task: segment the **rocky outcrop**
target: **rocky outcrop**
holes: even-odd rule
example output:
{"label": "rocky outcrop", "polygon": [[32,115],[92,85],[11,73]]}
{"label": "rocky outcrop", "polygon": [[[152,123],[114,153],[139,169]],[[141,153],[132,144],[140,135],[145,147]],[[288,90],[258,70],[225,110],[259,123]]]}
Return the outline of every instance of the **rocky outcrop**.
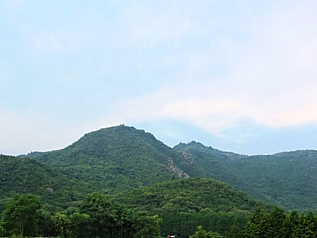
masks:
{"label": "rocky outcrop", "polygon": [[178,175],[179,178],[189,178],[189,175],[182,170],[176,166],[174,164],[173,160],[170,159],[169,162],[169,166],[170,170],[174,172],[174,173]]}

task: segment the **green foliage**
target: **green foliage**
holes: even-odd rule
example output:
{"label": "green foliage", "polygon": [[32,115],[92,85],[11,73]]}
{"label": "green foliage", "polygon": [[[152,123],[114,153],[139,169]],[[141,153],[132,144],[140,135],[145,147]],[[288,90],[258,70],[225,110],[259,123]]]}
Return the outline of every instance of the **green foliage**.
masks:
{"label": "green foliage", "polygon": [[165,213],[159,214],[163,221],[161,227],[162,236],[166,236],[171,233],[176,234],[178,238],[187,238],[189,235],[194,234],[198,226],[203,226],[206,230],[210,230],[222,234],[227,234],[230,230],[236,220],[240,229],[244,229],[243,228],[247,222],[250,213],[244,212],[220,212],[204,211],[197,213]]}
{"label": "green foliage", "polygon": [[16,195],[7,203],[4,211],[3,211],[1,224],[6,234],[10,235],[15,234],[33,236],[37,234],[38,228],[38,211],[41,207],[40,198],[37,196],[30,194],[26,194],[24,195]]}
{"label": "green foliage", "polygon": [[63,237],[67,237],[82,238],[88,237],[91,235],[91,231],[90,216],[86,214],[82,214],[78,212],[75,212],[75,213],[68,215],[60,213],[57,213],[51,217],[51,219],[53,223],[53,229],[50,231],[43,234],[50,235],[54,235],[54,236],[58,235]]}
{"label": "green foliage", "polygon": [[41,196],[45,208],[52,211],[62,210],[70,206],[73,202],[84,198],[88,193],[93,191],[93,188],[89,187],[88,184],[82,182],[64,174],[56,169],[54,169],[47,165],[38,162],[32,159],[19,157],[7,156],[0,155],[0,212],[3,211],[5,203],[6,203],[8,198],[17,194],[32,193]]}
{"label": "green foliage", "polygon": [[80,212],[90,215],[90,222],[92,226],[91,236],[97,237],[97,236],[101,237],[105,234],[113,234],[119,232],[117,231],[121,226],[122,220],[119,218],[122,212],[120,207],[111,203],[109,199],[105,196],[101,194],[95,193],[86,198],[83,202],[81,206]]}
{"label": "green foliage", "polygon": [[210,231],[208,232],[203,229],[202,226],[198,226],[197,230],[194,235],[189,236],[189,238],[220,238],[224,237],[220,235],[220,234],[216,232],[212,232]]}
{"label": "green foliage", "polygon": [[[30,153],[29,157],[53,167],[75,179],[90,185],[91,190],[84,191],[83,198],[93,190],[109,193],[115,193],[129,190],[133,188],[145,186],[187,174],[191,177],[198,177],[213,178],[228,183],[236,188],[247,192],[250,196],[281,207],[288,210],[295,209],[299,211],[305,211],[317,207],[316,197],[317,193],[317,187],[313,185],[317,183],[316,163],[317,151],[299,151],[269,155],[248,156],[220,151],[193,141],[188,144],[180,144],[172,149],[155,139],[154,135],[124,125],[103,129],[87,134],[75,143],[62,150],[43,153]],[[75,201],[82,194],[74,194],[71,189],[67,194],[62,194],[65,200]]]}
{"label": "green foliage", "polygon": [[80,238],[84,238],[88,237],[91,229],[90,224],[90,216],[86,214],[82,214],[78,212],[75,212],[69,216],[70,222],[71,224],[70,229],[73,236],[73,237]]}
{"label": "green foliage", "polygon": [[[18,237],[39,235],[47,237],[56,237],[81,238],[88,237],[111,238],[119,237],[140,238],[138,237],[147,238],[160,237],[162,228],[167,230],[161,233],[166,237],[170,233],[176,234],[177,238],[207,238],[216,237],[243,238],[269,237],[285,238],[316,237],[317,231],[317,216],[311,212],[299,214],[295,211],[288,213],[277,207],[273,207],[270,212],[258,207],[250,216],[246,213],[241,211],[227,212],[214,212],[205,208],[199,212],[176,213],[172,213],[161,211],[163,215],[149,215],[149,213],[131,211],[115,202],[105,195],[97,193],[93,193],[81,202],[79,210],[68,213],[56,213],[51,216],[44,211],[40,211],[41,205],[39,197],[31,194],[17,195],[12,198],[6,205],[0,227],[0,236]],[[164,225],[165,218],[168,225]]]}
{"label": "green foliage", "polygon": [[288,210],[295,209],[299,211],[306,211],[317,207],[317,202],[315,198],[317,195],[317,188],[315,185],[317,182],[317,175],[316,171],[317,165],[317,151],[308,151],[310,150],[280,153],[272,155],[265,155],[247,156],[221,151],[208,147],[196,142],[192,142],[187,144],[182,143],[174,147],[175,150],[181,153],[186,160],[192,162],[189,164],[184,164],[181,168],[192,177],[208,177],[225,182],[237,188],[246,192],[251,196],[271,204],[274,204]]}
{"label": "green foliage", "polygon": [[193,179],[178,179],[161,182],[151,186],[140,188],[114,196],[114,199],[125,204],[131,208],[141,211],[150,211],[153,213],[167,212],[171,213],[184,212],[202,212],[207,209],[207,210],[216,212],[243,211],[250,211],[254,209],[258,206],[265,206],[249,197],[243,192],[237,190],[225,183],[211,179],[203,179],[195,178]]}
{"label": "green foliage", "polygon": [[126,210],[121,206],[116,203],[112,202],[107,196],[97,193],[93,193],[84,200],[80,208],[80,212],[89,215],[89,219],[87,218],[90,228],[89,232],[86,231],[86,237],[137,237],[152,238],[160,235],[160,227],[161,219],[157,216],[146,216],[146,214],[138,214],[134,215]]}
{"label": "green foliage", "polygon": [[[198,226],[202,226],[208,231],[213,231],[227,236],[238,237],[241,233],[250,213],[259,205],[262,209],[256,216],[252,218],[247,227],[254,234],[258,234],[265,225],[265,234],[276,236],[283,234],[286,238],[301,232],[306,235],[307,226],[314,227],[314,219],[294,213],[285,214],[283,210],[273,209],[271,213],[266,212],[270,207],[257,202],[235,188],[242,190],[253,197],[289,210],[305,211],[317,208],[317,202],[315,198],[317,194],[316,151],[298,151],[265,156],[246,156],[217,150],[195,142],[180,144],[172,149],[155,139],[153,135],[132,127],[118,126],[89,133],[73,144],[62,150],[42,153],[35,152],[23,157],[0,156],[0,211],[4,210],[6,202],[17,193],[32,193],[42,197],[44,211],[41,214],[41,232],[54,235],[77,236],[84,234],[98,233],[98,222],[107,222],[108,226],[101,233],[105,231],[115,234],[129,234],[131,238],[138,230],[136,212],[145,212],[146,216],[139,218],[140,225],[145,220],[150,223],[151,217],[158,215],[162,218],[161,229],[164,236],[171,232],[177,233],[179,238],[194,234]],[[96,195],[95,202],[81,201],[89,194],[96,191],[110,195],[105,198]],[[114,201],[125,204],[133,213],[118,205]],[[186,177],[187,174],[198,179],[178,179],[178,177]],[[198,178],[215,178],[220,181]],[[99,210],[91,204],[99,205]]]}
{"label": "green foliage", "polygon": [[5,235],[5,231],[0,223],[0,237],[4,237]]}
{"label": "green foliage", "polygon": [[71,235],[70,227],[71,225],[71,221],[67,215],[59,213],[56,213],[53,217],[52,215],[52,220],[54,224],[54,229],[55,227],[56,234],[58,234],[64,237],[65,235],[66,237]]}
{"label": "green foliage", "polygon": [[299,216],[297,225],[295,229],[293,230],[292,237],[304,238],[313,237],[317,237],[317,219],[315,215],[311,212],[308,212],[308,214],[302,214]]}
{"label": "green foliage", "polygon": [[243,233],[241,228],[239,227],[238,222],[239,221],[235,220],[233,225],[231,226],[228,236],[228,238],[243,238]]}
{"label": "green foliage", "polygon": [[286,216],[285,212],[281,209],[277,207],[276,207],[269,213],[261,209],[256,210],[252,216],[251,217],[247,225],[246,232],[246,237],[287,237],[286,235],[287,231],[285,228]]}
{"label": "green foliage", "polygon": [[132,127],[121,126],[117,126],[89,133],[73,144],[62,150],[43,153],[32,153],[26,156],[59,169],[72,177],[88,183],[99,191],[110,193],[119,192],[169,179],[178,176],[169,168],[172,160],[176,165],[179,154],[161,142],[156,140],[154,136],[141,130],[138,130]]}
{"label": "green foliage", "polygon": [[163,219],[161,227],[162,235],[166,236],[170,233],[177,234],[177,237],[187,237],[195,232],[197,226],[203,225],[206,229],[218,232],[223,234],[229,231],[235,220],[237,220],[241,228],[246,224],[248,215],[260,205],[263,209],[267,207],[249,197],[244,193],[233,188],[225,183],[210,179],[196,179],[179,179],[162,182],[151,186],[135,189],[131,191],[113,196],[113,199],[136,211],[144,211],[151,215],[157,214]]}
{"label": "green foliage", "polygon": [[[264,156],[246,156],[217,150],[195,142],[180,144],[172,149],[155,139],[153,135],[132,127],[118,126],[89,133],[73,144],[62,150],[43,153],[35,152],[23,157],[0,156],[0,211],[3,211],[0,235],[21,235],[21,230],[26,234],[39,234],[47,236],[80,237],[153,237],[175,233],[177,238],[198,237],[216,237],[221,235],[227,237],[314,237],[316,233],[316,217],[312,212],[299,214],[295,211],[286,214],[281,208],[268,206],[251,198],[245,193],[235,189],[241,189],[253,197],[278,205],[285,209],[305,210],[317,207],[316,197],[317,193],[316,151],[300,151]],[[27,221],[17,218],[17,214],[28,206],[12,206],[14,199],[8,199],[18,193],[30,193],[42,196],[43,209]],[[187,175],[196,179],[178,179]],[[91,193],[97,191],[101,193]]]}
{"label": "green foliage", "polygon": [[80,238],[92,237],[107,238],[118,238],[116,237],[136,238],[143,237],[145,238],[160,237],[160,224],[162,220],[157,215],[149,216],[144,213],[132,213],[116,203],[110,201],[108,197],[102,194],[94,193],[86,198],[81,204],[80,210],[69,214],[61,213],[56,213],[49,217],[46,212],[38,213],[41,205],[37,196],[29,194],[14,196],[7,205],[3,213],[3,217],[0,228],[0,236],[21,237],[25,235],[33,237],[37,235],[41,235],[47,237],[57,237]]}
{"label": "green foliage", "polygon": [[56,229],[53,219],[54,221],[52,214],[51,216],[50,212],[43,210],[41,210],[39,214],[38,224],[39,230],[38,234],[47,237],[56,237],[57,235]]}
{"label": "green foliage", "polygon": [[147,216],[144,214],[137,214],[134,219],[135,219],[134,231],[135,230],[136,231],[134,235],[133,233],[133,237],[137,238],[140,237],[145,238],[149,238],[158,237],[160,234],[160,225],[162,221],[163,220],[156,215],[152,216]]}
{"label": "green foliage", "polygon": [[302,213],[299,217],[296,211],[292,211],[291,213],[287,214],[281,209],[276,207],[269,213],[260,209],[254,212],[249,221],[244,231],[244,237],[248,237],[252,238],[257,237],[267,237],[288,238],[313,237],[317,237],[317,217],[311,212],[306,213],[308,214]]}

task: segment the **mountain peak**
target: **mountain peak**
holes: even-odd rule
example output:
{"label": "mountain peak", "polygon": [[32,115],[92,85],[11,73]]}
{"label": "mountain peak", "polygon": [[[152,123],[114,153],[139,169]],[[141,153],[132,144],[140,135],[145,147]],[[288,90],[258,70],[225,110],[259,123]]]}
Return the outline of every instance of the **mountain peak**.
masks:
{"label": "mountain peak", "polygon": [[94,149],[94,152],[101,149],[105,149],[118,146],[122,147],[134,144],[146,143],[144,142],[148,141],[155,142],[159,142],[153,135],[142,130],[137,129],[131,126],[127,126],[122,124],[121,125],[105,128],[100,129],[96,131],[90,132],[86,134],[81,138],[70,146],[70,148],[76,148],[82,150],[90,150]]}
{"label": "mountain peak", "polygon": [[207,149],[215,150],[215,149],[209,146],[209,147],[206,146],[199,142],[195,141],[192,141],[188,143],[182,143],[182,142],[178,144],[175,147],[174,145],[174,149],[179,150],[183,148],[194,147],[192,148],[203,149],[209,148]]}
{"label": "mountain peak", "polygon": [[[168,179],[187,176],[180,167],[181,159],[180,154],[155,138],[152,134],[129,126],[121,125],[107,128],[103,128],[86,134],[76,142],[62,150],[34,155],[38,160],[55,165],[64,169],[69,174],[75,177],[94,184],[95,187],[104,191],[116,191],[150,184]],[[82,173],[83,169],[87,174],[94,174],[95,178],[93,181]]]}

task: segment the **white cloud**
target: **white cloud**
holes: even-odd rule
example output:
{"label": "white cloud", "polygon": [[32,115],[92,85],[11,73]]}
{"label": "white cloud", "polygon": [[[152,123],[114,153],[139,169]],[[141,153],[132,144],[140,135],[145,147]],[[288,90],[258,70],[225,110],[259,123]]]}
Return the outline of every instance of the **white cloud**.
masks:
{"label": "white cloud", "polygon": [[172,4],[155,4],[136,4],[124,12],[122,27],[120,32],[116,37],[117,42],[129,48],[136,48],[140,50],[148,50],[154,47],[163,46],[163,44],[174,44],[193,31],[192,23],[187,20],[184,16],[184,12],[180,5],[178,7],[178,11],[173,8]]}
{"label": "white cloud", "polygon": [[179,75],[172,84],[167,85],[153,93],[125,102],[119,107],[117,117],[133,122],[135,121],[171,118],[177,120],[188,121],[213,133],[219,134],[228,127],[232,127],[244,120],[251,120],[263,126],[274,128],[279,127],[299,126],[306,124],[317,124],[317,95],[315,91],[317,87],[317,70],[315,66],[317,62],[317,46],[313,43],[317,41],[317,30],[315,13],[311,10],[309,5],[294,3],[289,6],[283,6],[262,18],[255,19],[249,27],[250,42],[246,46],[227,43],[231,46],[226,56],[236,56],[238,51],[244,54],[239,56],[240,63],[232,61],[229,69],[221,76],[215,76],[208,70],[208,66],[214,65],[215,61],[210,49],[206,49],[204,54],[198,55],[194,52],[188,55],[187,66],[183,71],[183,75]]}
{"label": "white cloud", "polygon": [[[18,48],[11,46],[9,57],[4,54],[2,63],[14,58],[4,72],[0,73],[0,80],[12,78],[12,89],[24,86],[23,90],[30,90],[37,95],[32,107],[35,113],[21,113],[9,99],[11,95],[19,102],[17,93],[9,91],[7,99],[0,98],[13,110],[9,113],[2,110],[0,118],[2,127],[0,127],[2,151],[17,151],[44,150],[67,145],[83,133],[94,129],[122,123],[133,124],[145,121],[170,120],[187,122],[221,136],[228,129],[239,125],[240,121],[249,121],[271,128],[294,126],[317,123],[317,96],[315,92],[317,71],[317,22],[315,12],[317,1],[274,1],[268,3],[264,10],[255,3],[246,3],[214,1],[189,2],[179,1],[156,3],[124,3],[112,2],[111,6],[98,2],[103,8],[97,9],[94,4],[88,8],[75,4],[77,8],[52,3],[56,8],[53,12],[44,5],[29,5],[22,1],[24,11],[22,17],[18,14],[7,14],[15,16],[12,27],[12,42],[20,41]],[[37,84],[43,75],[49,75],[57,82]],[[67,135],[60,139],[67,122],[75,124],[67,128]],[[31,93],[20,109],[32,103]],[[39,19],[30,17],[38,10],[42,13]],[[63,9],[61,17],[55,19],[55,13]],[[54,92],[60,100],[46,92]],[[104,70],[99,69],[101,64],[106,66]],[[55,114],[60,118],[48,118]],[[146,94],[134,96],[141,92]]]}

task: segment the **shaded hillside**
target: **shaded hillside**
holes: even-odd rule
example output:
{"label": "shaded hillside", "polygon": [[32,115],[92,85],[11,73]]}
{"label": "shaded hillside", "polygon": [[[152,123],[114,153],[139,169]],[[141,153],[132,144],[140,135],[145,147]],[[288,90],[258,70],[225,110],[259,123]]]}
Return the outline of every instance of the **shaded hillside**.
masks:
{"label": "shaded hillside", "polygon": [[237,190],[225,183],[211,179],[201,179],[197,178],[193,179],[178,179],[161,182],[151,186],[135,189],[131,191],[116,195],[113,199],[122,203],[129,208],[136,212],[143,211],[153,215],[156,214],[163,218],[161,226],[162,235],[165,237],[170,233],[174,234],[178,237],[187,237],[191,234],[194,234],[198,226],[203,226],[205,229],[215,231],[224,234],[228,232],[235,221],[242,227],[246,225],[247,220],[252,211],[256,208],[271,209],[272,207],[264,205],[246,195],[246,193]]}
{"label": "shaded hillside", "polygon": [[186,176],[178,167],[181,158],[177,152],[160,142],[151,134],[134,128],[121,125],[92,132],[87,134],[73,144],[61,150],[43,153],[32,153],[27,156],[60,169],[64,172],[73,177],[89,183],[97,187],[103,191],[112,192],[122,191],[128,189],[151,184],[178,176],[182,177]]}
{"label": "shaded hillside", "polygon": [[[94,190],[90,187],[88,185],[74,179],[48,166],[31,159],[0,155],[0,212],[2,209],[4,204],[8,198],[18,193],[32,193],[41,196],[44,203],[47,209],[52,210],[64,209],[70,206],[71,202],[84,198],[88,192]],[[85,190],[86,194],[83,194]]]}
{"label": "shaded hillside", "polygon": [[234,185],[239,185],[238,188],[242,190],[247,189],[250,185],[242,178],[232,170],[231,163],[236,160],[245,157],[245,156],[229,152],[225,152],[215,149],[211,147],[207,147],[200,143],[196,142],[192,142],[187,144],[181,143],[174,147],[174,150],[180,153],[184,160],[190,161],[190,163],[182,164],[181,167],[191,177],[211,178],[225,182]]}
{"label": "shaded hillside", "polygon": [[150,186],[135,189],[115,196],[115,200],[127,205],[130,208],[140,211],[149,211],[154,214],[165,212],[173,213],[184,212],[188,212],[192,213],[208,211],[212,212],[252,211],[259,206],[264,206],[262,204],[249,197],[246,193],[235,189],[227,184],[213,179],[201,178],[189,179],[178,179],[161,182]]}
{"label": "shaded hillside", "polygon": [[196,169],[199,168],[204,176],[220,180],[228,183],[237,188],[245,191],[251,196],[282,207],[286,209],[296,209],[300,210],[317,209],[317,203],[316,199],[317,193],[317,175],[316,171],[317,165],[317,151],[299,151],[280,153],[272,155],[267,155],[247,156],[216,150],[196,142],[192,142],[188,144],[180,144],[173,148],[189,158],[193,161],[193,171],[189,168],[184,170],[191,176],[200,176]]}

